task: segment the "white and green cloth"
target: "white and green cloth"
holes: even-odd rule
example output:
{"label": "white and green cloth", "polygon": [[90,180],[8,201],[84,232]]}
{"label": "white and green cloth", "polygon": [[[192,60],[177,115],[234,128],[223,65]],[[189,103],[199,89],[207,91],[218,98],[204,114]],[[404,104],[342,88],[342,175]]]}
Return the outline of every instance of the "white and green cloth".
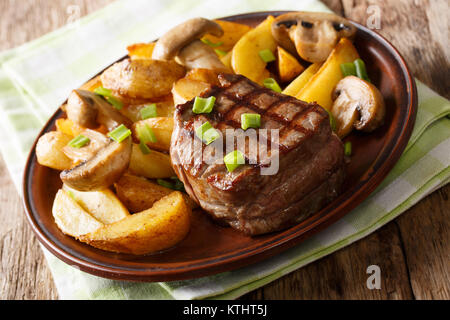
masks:
{"label": "white and green cloth", "polygon": [[[150,41],[160,36],[170,28],[189,18],[199,16],[212,18],[255,11],[280,10],[298,10],[329,11],[323,4],[315,0],[226,0],[138,0],[130,1],[120,0],[74,23],[15,49],[0,54],[0,149],[17,189],[21,191],[21,178],[26,157],[37,134],[46,121],[72,90],[127,53],[126,46],[133,43]],[[444,116],[450,114],[450,103],[418,81],[419,110],[413,134],[405,152],[391,173],[369,198],[347,215],[329,228],[287,251],[265,261],[234,271],[194,280],[159,283],[141,283],[107,280],[84,273],[62,262],[43,249],[61,299],[233,299],[264,285],[368,235],[396,217],[427,195],[446,184],[450,178],[450,119]]]}

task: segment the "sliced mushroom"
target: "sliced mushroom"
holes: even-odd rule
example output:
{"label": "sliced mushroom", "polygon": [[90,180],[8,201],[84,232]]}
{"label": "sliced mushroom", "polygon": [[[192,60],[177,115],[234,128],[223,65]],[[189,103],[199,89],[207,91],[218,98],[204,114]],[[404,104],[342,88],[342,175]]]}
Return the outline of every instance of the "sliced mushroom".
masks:
{"label": "sliced mushroom", "polygon": [[194,41],[199,39],[205,35],[210,34],[219,37],[223,35],[223,30],[220,25],[210,20],[203,18],[194,18],[178,25],[170,30],[157,41],[152,54],[152,59],[161,60],[169,60],[174,58],[182,48]]}
{"label": "sliced mushroom", "polygon": [[379,90],[374,85],[355,76],[348,76],[339,81],[333,93],[333,104],[331,112],[336,121],[337,129],[337,135],[342,138],[346,136],[353,128],[367,132],[371,132],[383,124],[385,113],[385,106],[383,98]]}
{"label": "sliced mushroom", "polygon": [[86,161],[91,158],[101,149],[110,143],[110,139],[101,133],[93,130],[87,129],[82,132],[81,134],[89,139],[89,143],[87,145],[80,148],[70,147],[72,146],[67,145],[62,149],[65,155],[76,163],[82,162]]}
{"label": "sliced mushroom", "polygon": [[62,171],[60,175],[61,180],[71,188],[81,191],[88,191],[99,190],[107,188],[117,181],[126,170],[128,168],[131,156],[132,144],[131,138],[129,136],[125,141],[118,143],[112,140],[105,147],[100,150],[90,159],[69,170]]}
{"label": "sliced mushroom", "polygon": [[292,53],[296,53],[305,60],[311,62],[324,62],[341,37],[351,38],[356,32],[356,27],[344,18],[330,13],[308,12],[293,12],[281,15],[275,19],[272,25],[272,33],[277,42],[284,48]]}
{"label": "sliced mushroom", "polygon": [[90,91],[78,89],[79,90],[73,90],[68,100],[65,110],[69,119],[83,127],[94,129],[98,127],[102,124],[110,131],[122,123],[129,128],[131,125],[131,121],[123,115],[104,99],[100,96]]}
{"label": "sliced mushroom", "polygon": [[152,55],[152,59],[161,60],[169,60],[175,58],[177,62],[189,69],[199,68],[225,71],[227,69],[213,49],[208,45],[198,40],[206,34],[210,34],[219,37],[223,35],[223,31],[220,25],[213,21],[202,18],[194,18],[183,23],[170,30],[157,41]]}

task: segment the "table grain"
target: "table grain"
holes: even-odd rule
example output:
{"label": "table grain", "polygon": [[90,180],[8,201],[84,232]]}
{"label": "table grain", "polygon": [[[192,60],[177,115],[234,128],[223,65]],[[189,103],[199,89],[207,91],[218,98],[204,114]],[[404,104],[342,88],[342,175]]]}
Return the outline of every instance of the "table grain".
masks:
{"label": "table grain", "polygon": [[[242,297],[242,299],[450,299],[450,243],[449,238],[450,222],[449,184],[428,196],[396,219],[362,240],[310,264]],[[377,9],[380,14],[380,27],[378,31],[398,48],[415,76],[443,96],[450,98],[448,15],[450,11],[448,0],[398,0],[394,1],[368,0],[323,0],[327,5],[338,14],[366,25]],[[0,299],[58,299],[58,295],[48,268],[35,236],[26,222],[21,201],[12,183],[4,163],[0,157]],[[0,50],[12,48],[60,27],[74,19],[86,15],[114,1],[110,0],[0,0]],[[381,289],[369,290],[366,285],[367,275],[366,270],[369,265],[378,265],[381,270]]]}

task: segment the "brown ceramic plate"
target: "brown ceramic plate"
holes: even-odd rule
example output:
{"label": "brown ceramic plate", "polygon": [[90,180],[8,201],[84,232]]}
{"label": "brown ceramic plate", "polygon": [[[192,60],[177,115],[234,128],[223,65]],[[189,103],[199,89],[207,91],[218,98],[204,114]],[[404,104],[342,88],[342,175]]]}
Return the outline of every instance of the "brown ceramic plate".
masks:
{"label": "brown ceramic plate", "polygon": [[[417,103],[415,83],[403,59],[393,46],[378,34],[356,23],[358,29],[355,44],[361,56],[366,63],[371,80],[381,91],[386,101],[387,111],[385,125],[371,134],[353,133],[346,140],[352,141],[353,149],[352,159],[349,166],[343,194],[325,208],[301,223],[284,231],[256,237],[245,236],[231,229],[216,225],[203,212],[195,212],[191,230],[186,239],[173,248],[164,252],[146,256],[136,256],[112,253],[96,249],[64,235],[55,225],[51,210],[54,197],[61,184],[58,172],[37,164],[34,146],[29,156],[24,174],[23,189],[27,217],[35,233],[46,248],[68,264],[78,266],[81,270],[106,278],[143,281],[165,281],[195,278],[231,270],[266,259],[295,245],[338,220],[364,200],[386,176],[400,157],[408,141],[414,125]],[[223,19],[255,26],[269,14],[276,16],[284,12],[259,12],[228,17]],[[59,109],[44,127],[39,136],[55,128],[55,120],[65,115]]]}

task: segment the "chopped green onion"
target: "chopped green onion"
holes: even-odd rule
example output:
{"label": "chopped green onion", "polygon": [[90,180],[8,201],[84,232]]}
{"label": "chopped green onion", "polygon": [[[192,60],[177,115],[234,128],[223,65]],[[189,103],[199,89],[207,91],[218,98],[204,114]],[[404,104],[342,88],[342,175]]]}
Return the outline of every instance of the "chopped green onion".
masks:
{"label": "chopped green onion", "polygon": [[261,125],[261,118],[260,114],[255,114],[243,113],[245,114],[241,114],[241,127],[243,130],[247,130],[249,128],[259,128]]}
{"label": "chopped green onion", "polygon": [[263,83],[265,87],[271,89],[276,92],[281,93],[282,90],[281,89],[279,85],[276,81],[276,80],[272,78],[268,78],[264,80]]}
{"label": "chopped green onion", "polygon": [[71,140],[68,144],[68,146],[75,148],[80,148],[84,146],[90,142],[90,139],[87,137],[82,135],[78,135],[78,136]]}
{"label": "chopped green onion", "polygon": [[238,150],[234,150],[226,155],[224,158],[224,162],[228,171],[232,172],[238,167],[243,164],[245,164],[245,159],[242,153]]}
{"label": "chopped green onion", "polygon": [[352,152],[352,146],[351,142],[347,141],[344,145],[344,154],[347,156],[351,156]]}
{"label": "chopped green onion", "polygon": [[354,63],[348,62],[350,63],[342,63],[340,66],[340,68],[344,77],[351,76],[356,76],[356,67]]}
{"label": "chopped green onion", "polygon": [[218,49],[215,49],[215,52],[220,56],[224,56],[228,53],[226,51]]}
{"label": "chopped green onion", "polygon": [[154,143],[158,142],[157,141],[156,135],[154,133],[152,129],[152,128],[149,127],[148,124],[144,124],[137,127],[137,135],[140,141],[144,143],[145,144],[149,142]]}
{"label": "chopped green onion", "polygon": [[142,119],[145,120],[145,119],[157,117],[157,111],[156,104],[152,103],[154,104],[147,105],[143,108],[140,111]]}
{"label": "chopped green onion", "polygon": [[163,179],[157,179],[157,183],[162,186],[170,189],[174,189],[174,185],[170,182],[167,181]]}
{"label": "chopped green onion", "polygon": [[264,49],[264,50],[259,51],[259,55],[264,62],[267,63],[271,62],[276,60],[276,59],[272,51],[268,49]]}
{"label": "chopped green onion", "polygon": [[333,132],[337,131],[336,130],[336,122],[334,117],[331,112],[325,109],[327,112],[329,116],[330,125]]}
{"label": "chopped green onion", "polygon": [[200,126],[195,130],[197,137],[204,141],[206,145],[208,145],[219,138],[220,138],[220,135],[218,131],[212,127],[210,123],[207,121]]}
{"label": "chopped green onion", "polygon": [[147,145],[141,141],[139,145],[141,152],[145,155],[149,154],[151,151]]}
{"label": "chopped green onion", "polygon": [[224,42],[220,42],[214,43],[209,40],[209,39],[203,38],[205,39],[201,39],[202,42],[214,48],[217,47],[221,46],[223,43]]}
{"label": "chopped green onion", "polygon": [[214,106],[216,98],[214,96],[210,96],[212,97],[206,98],[196,97],[194,101],[193,108],[193,112],[197,114],[204,113],[210,113],[212,110]]}
{"label": "chopped green onion", "polygon": [[175,176],[170,178],[170,179],[174,181],[174,189],[180,191],[185,191],[184,185],[181,181],[181,180],[177,179],[179,178]]}
{"label": "chopped green onion", "polygon": [[120,143],[130,136],[131,134],[131,130],[130,130],[124,125],[122,124],[116,128],[110,132],[109,131],[108,136],[117,142]]}
{"label": "chopped green onion", "polygon": [[103,87],[99,87],[94,90],[94,92],[97,94],[104,97],[113,107],[119,110],[123,108],[123,102],[113,96],[112,91]]}
{"label": "chopped green onion", "polygon": [[449,119],[450,119],[450,113],[449,115],[448,113],[446,117]]}
{"label": "chopped green onion", "polygon": [[354,63],[356,70],[356,75],[360,78],[362,79],[370,82],[366,69],[365,64],[362,59],[356,59],[354,62]]}

